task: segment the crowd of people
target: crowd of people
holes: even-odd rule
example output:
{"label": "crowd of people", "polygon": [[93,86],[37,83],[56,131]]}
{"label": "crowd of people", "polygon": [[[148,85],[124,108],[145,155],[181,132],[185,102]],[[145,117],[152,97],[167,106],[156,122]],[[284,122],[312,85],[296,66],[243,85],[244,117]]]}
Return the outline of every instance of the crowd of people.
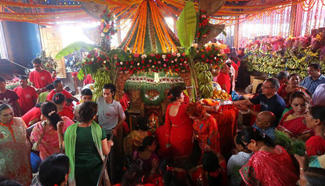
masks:
{"label": "crowd of people", "polygon": [[[325,185],[325,102],[324,95],[325,79],[318,64],[310,64],[308,68],[309,76],[301,80],[298,74],[290,74],[284,71],[273,77],[268,78],[257,88],[256,93],[248,98],[235,93],[235,85],[240,64],[237,58],[230,58],[213,80],[229,93],[233,93],[233,107],[250,116],[250,122],[238,123],[236,134],[233,138],[233,151],[224,153],[221,146],[225,143],[213,113],[218,112],[219,106],[211,107],[199,102],[191,102],[182,86],[175,86],[170,89],[167,96],[169,103],[164,114],[164,124],[158,126],[154,113],[139,117],[130,132],[127,120],[128,101],[115,100],[116,87],[112,84],[105,84],[97,100],[93,100],[92,90],[86,88],[82,89],[79,100],[66,90],[61,80],[52,78],[50,73],[42,69],[40,59],[33,60],[35,70],[29,74],[29,78],[21,77],[20,86],[12,90],[6,89],[6,80],[0,77],[0,185],[47,186],[55,186],[74,185],[78,186],[113,185],[250,185],[272,185],[276,186],[291,185]],[[305,145],[305,154],[293,154],[292,150],[278,143],[279,132],[294,141],[298,140]]]}

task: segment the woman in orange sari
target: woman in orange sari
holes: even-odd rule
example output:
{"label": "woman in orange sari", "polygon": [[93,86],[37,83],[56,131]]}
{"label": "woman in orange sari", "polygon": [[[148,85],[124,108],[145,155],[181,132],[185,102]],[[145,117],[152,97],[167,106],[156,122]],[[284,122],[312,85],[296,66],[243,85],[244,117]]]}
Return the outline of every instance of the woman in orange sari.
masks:
{"label": "woman in orange sari", "polygon": [[245,185],[254,186],[260,185],[263,186],[281,186],[288,185],[286,186],[296,185],[298,178],[299,171],[294,166],[293,160],[285,149],[279,145],[275,146],[272,140],[266,135],[262,134],[257,130],[250,127],[244,129],[237,134],[241,144],[254,153],[249,160],[247,164],[242,167],[239,171],[243,180],[247,184]]}
{"label": "woman in orange sari", "polygon": [[211,149],[216,153],[220,152],[220,136],[217,125],[216,120],[213,116],[207,113],[205,108],[199,103],[191,103],[187,108],[187,113],[189,116],[194,122],[193,121],[194,136],[196,140],[198,140],[201,150],[204,151],[208,149],[210,150]]}
{"label": "woman in orange sari", "polygon": [[0,175],[9,179],[13,179],[25,186],[29,186],[31,182],[32,178],[32,171],[30,163],[30,145],[26,137],[26,126],[24,122],[21,118],[14,117],[13,109],[9,105],[5,104],[0,104]]}
{"label": "woman in orange sari", "polygon": [[296,92],[291,95],[290,103],[291,103],[292,110],[291,110],[284,114],[279,124],[278,129],[288,134],[292,137],[304,140],[304,141],[308,139],[311,135],[312,129],[307,128],[307,126],[305,123],[305,118],[307,101],[306,100],[303,92]]}
{"label": "woman in orange sari", "polygon": [[183,88],[177,86],[172,88],[171,88],[168,94],[168,98],[172,101],[168,106],[166,110],[165,119],[165,124],[159,127],[156,132],[159,145],[160,145],[159,153],[163,156],[168,157],[179,158],[183,158],[188,156],[191,154],[193,145],[192,138],[193,132],[192,121],[186,113],[186,111],[188,104],[184,100]]}

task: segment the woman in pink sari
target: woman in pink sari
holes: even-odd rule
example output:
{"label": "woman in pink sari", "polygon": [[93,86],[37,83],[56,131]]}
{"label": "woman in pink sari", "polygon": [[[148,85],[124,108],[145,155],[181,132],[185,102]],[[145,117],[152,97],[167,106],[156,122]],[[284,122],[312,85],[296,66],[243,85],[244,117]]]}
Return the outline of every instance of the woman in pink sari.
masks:
{"label": "woman in pink sari", "polygon": [[29,186],[31,182],[32,178],[32,171],[30,163],[30,145],[26,137],[26,126],[24,122],[21,118],[14,117],[13,109],[9,105],[5,104],[0,104],[0,175],[6,178],[16,180],[24,186]]}
{"label": "woman in pink sari", "polygon": [[34,150],[39,150],[41,159],[43,160],[49,156],[55,153],[59,153],[60,152],[58,136],[57,129],[57,124],[61,122],[63,122],[63,131],[65,131],[69,126],[73,124],[73,121],[67,117],[66,116],[60,117],[57,112],[57,108],[55,104],[51,102],[45,102],[41,107],[41,121],[35,124],[36,126],[34,127],[30,138],[33,145]]}
{"label": "woman in pink sari", "polygon": [[307,100],[306,102],[305,96],[303,92],[296,92],[291,95],[290,101],[292,109],[286,113],[285,113],[280,122],[278,128],[279,130],[283,131],[288,134],[292,137],[304,140],[304,141],[308,139],[311,135],[312,129],[307,128],[307,126],[305,123],[305,119]]}
{"label": "woman in pink sari", "polygon": [[296,185],[298,178],[299,171],[294,166],[293,160],[284,148],[280,146],[275,146],[272,140],[266,135],[261,134],[260,132],[250,127],[242,130],[238,134],[239,139],[241,139],[241,143],[254,153],[249,160],[247,164],[242,167],[239,171],[243,180],[247,185],[256,186],[291,186]]}

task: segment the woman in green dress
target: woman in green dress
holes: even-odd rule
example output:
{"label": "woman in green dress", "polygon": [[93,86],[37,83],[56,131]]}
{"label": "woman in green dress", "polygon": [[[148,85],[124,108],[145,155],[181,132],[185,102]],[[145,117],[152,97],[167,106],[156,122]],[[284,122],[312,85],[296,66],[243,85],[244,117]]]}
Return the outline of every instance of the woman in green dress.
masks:
{"label": "woman in green dress", "polygon": [[58,126],[60,145],[64,146],[66,155],[69,157],[70,164],[69,185],[86,186],[96,186],[98,181],[103,163],[104,155],[109,155],[109,149],[105,133],[97,123],[93,121],[96,116],[97,110],[97,104],[93,102],[85,102],[80,106],[79,115],[79,122],[74,124],[69,127],[64,134],[64,144],[62,140],[63,138],[62,126]]}

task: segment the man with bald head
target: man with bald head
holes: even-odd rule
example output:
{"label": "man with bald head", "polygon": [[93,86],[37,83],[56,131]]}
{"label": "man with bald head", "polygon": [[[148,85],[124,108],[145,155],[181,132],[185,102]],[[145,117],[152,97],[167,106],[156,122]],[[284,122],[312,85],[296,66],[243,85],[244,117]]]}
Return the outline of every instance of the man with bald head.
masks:
{"label": "man with bald head", "polygon": [[271,126],[274,126],[274,122],[276,121],[276,118],[274,114],[270,111],[261,111],[263,112],[259,112],[257,115],[255,123],[253,126],[255,128],[261,132],[262,133],[268,136],[272,139],[274,140],[275,139],[274,132],[274,128]]}

